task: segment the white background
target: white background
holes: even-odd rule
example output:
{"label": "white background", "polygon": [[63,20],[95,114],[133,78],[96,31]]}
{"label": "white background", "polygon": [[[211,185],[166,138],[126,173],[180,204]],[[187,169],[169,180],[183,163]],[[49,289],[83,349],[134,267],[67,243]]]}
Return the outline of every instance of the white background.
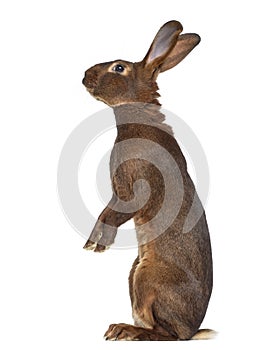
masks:
{"label": "white background", "polygon": [[202,38],[200,45],[177,67],[159,77],[162,107],[176,113],[188,123],[198,136],[206,153],[210,169],[210,195],[206,208],[213,246],[214,266],[214,291],[203,326],[219,330],[218,339],[208,342],[170,342],[168,348],[195,349],[223,349],[229,347],[250,345],[257,347],[263,345],[267,328],[267,182],[268,175],[267,166],[267,23],[265,1],[166,1],[162,3],[141,1],[35,1],[25,0],[2,3],[0,8],[1,58],[0,73],[1,93],[1,185],[0,302],[0,349],[46,349],[135,348],[160,348],[161,343],[118,343],[104,342],[102,336],[111,322],[131,322],[131,311],[128,293],[127,277],[137,250],[112,250],[100,255],[82,250],[84,241],[67,222],[60,208],[56,188],[56,174],[59,155],[66,138],[78,123],[105,106],[89,97],[81,83],[85,69],[96,63],[119,58],[136,61],[143,57],[158,28],[168,20],[177,19],[183,23],[185,32],[197,32]]}

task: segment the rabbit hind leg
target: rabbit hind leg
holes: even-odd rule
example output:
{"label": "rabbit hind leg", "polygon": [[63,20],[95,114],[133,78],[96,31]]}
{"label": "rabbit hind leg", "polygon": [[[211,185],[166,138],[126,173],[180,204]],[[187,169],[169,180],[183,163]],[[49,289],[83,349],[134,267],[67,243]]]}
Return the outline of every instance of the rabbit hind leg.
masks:
{"label": "rabbit hind leg", "polygon": [[134,262],[129,278],[129,287],[135,325],[135,326],[123,323],[110,325],[104,336],[106,340],[122,340],[159,341],[178,340],[177,336],[168,332],[157,324],[153,315],[152,307],[154,300],[154,295],[151,290],[147,290],[145,295],[142,292],[144,285],[137,281],[137,267],[140,265],[139,256]]}

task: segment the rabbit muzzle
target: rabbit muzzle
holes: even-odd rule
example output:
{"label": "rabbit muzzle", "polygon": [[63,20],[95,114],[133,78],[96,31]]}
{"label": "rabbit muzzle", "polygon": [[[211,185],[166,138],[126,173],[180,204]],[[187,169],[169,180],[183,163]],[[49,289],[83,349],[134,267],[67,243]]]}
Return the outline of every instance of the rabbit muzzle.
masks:
{"label": "rabbit muzzle", "polygon": [[98,83],[98,75],[95,71],[94,67],[89,69],[85,72],[85,76],[82,81],[83,85],[85,86],[88,91],[88,92],[93,93]]}
{"label": "rabbit muzzle", "polygon": [[96,86],[97,85],[95,81],[91,80],[90,80],[86,77],[84,77],[82,81],[83,84],[86,88],[88,92],[93,93]]}

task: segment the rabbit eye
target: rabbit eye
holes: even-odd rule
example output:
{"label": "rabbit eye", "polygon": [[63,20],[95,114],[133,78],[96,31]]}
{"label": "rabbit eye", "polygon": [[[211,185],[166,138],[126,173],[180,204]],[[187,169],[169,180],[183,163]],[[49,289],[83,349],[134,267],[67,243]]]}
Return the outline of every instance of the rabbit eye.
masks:
{"label": "rabbit eye", "polygon": [[124,72],[125,68],[120,64],[118,64],[114,66],[113,69],[114,71],[120,73]]}

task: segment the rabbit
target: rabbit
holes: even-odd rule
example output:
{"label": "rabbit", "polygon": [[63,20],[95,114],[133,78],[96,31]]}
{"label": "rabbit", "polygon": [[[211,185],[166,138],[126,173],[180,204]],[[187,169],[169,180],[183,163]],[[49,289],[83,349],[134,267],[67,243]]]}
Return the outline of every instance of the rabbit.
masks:
{"label": "rabbit", "polygon": [[[172,68],[185,58],[200,41],[198,34],[181,34],[183,29],[180,22],[173,20],[164,24],[157,33],[147,53],[142,61],[133,63],[122,59],[95,65],[85,72],[83,83],[89,93],[98,100],[102,101],[113,109],[117,127],[117,135],[110,159],[110,168],[113,194],[110,201],[99,217],[97,222],[84,247],[95,252],[103,252],[111,246],[115,239],[118,227],[129,220],[134,219],[138,245],[138,255],[131,269],[129,279],[129,289],[134,325],[121,323],[110,325],[104,336],[106,340],[172,340],[211,339],[216,333],[212,330],[199,328],[206,312],[211,295],[213,279],[211,243],[205,213],[187,169],[186,161],[175,138],[171,127],[164,123],[165,117],[161,112],[161,106],[158,100],[159,95],[156,81],[158,74]],[[165,177],[178,184],[171,187],[171,192],[175,195],[165,198],[165,189],[169,182],[165,183]],[[159,164],[163,164],[163,173],[147,158],[147,154]],[[167,204],[157,223],[153,222],[155,216],[159,214],[164,202]],[[172,218],[169,214],[176,209],[176,216]],[[181,199],[178,206],[177,197]],[[185,224],[188,228],[185,233]]]}

